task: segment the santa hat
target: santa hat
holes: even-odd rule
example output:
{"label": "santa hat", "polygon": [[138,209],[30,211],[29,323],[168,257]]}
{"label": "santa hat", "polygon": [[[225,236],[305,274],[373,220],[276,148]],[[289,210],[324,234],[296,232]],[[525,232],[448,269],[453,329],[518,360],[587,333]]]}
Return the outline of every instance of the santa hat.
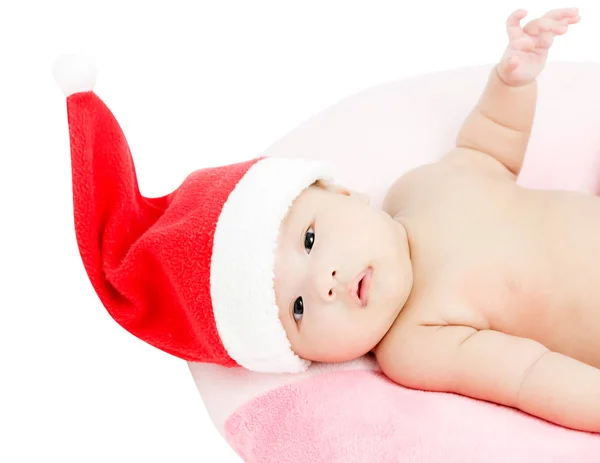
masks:
{"label": "santa hat", "polygon": [[55,63],[54,76],[66,96],[70,138],[75,226],[77,241],[85,269],[97,294],[112,317],[131,334],[162,350],[185,360],[243,367],[259,372],[297,372],[305,370],[310,363],[294,354],[279,318],[274,289],[274,257],[280,225],[295,198],[316,180],[330,178],[326,164],[296,159],[263,157],[236,164],[194,171],[173,193],[157,198],[147,198],[140,195],[133,161],[125,136],[112,113],[93,91],[96,77],[94,66],[83,58],[64,56]]}

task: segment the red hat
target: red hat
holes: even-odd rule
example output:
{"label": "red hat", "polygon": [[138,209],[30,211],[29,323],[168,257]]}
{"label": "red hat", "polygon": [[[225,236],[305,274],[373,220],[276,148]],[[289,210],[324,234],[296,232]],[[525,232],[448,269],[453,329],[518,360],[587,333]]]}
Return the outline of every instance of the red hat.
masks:
{"label": "red hat", "polygon": [[194,171],[173,193],[157,198],[147,198],[140,195],[135,169],[126,139],[113,114],[93,91],[96,75],[93,65],[80,58],[65,56],[54,65],[54,76],[66,96],[71,150],[75,228],[79,248],[85,269],[97,294],[112,317],[129,332],[159,349],[186,360],[241,367],[260,372],[297,372],[305,370],[310,363],[294,354],[278,315],[273,282],[275,252],[280,225],[294,199],[316,180],[330,178],[326,164],[305,160],[263,157],[240,163]]}

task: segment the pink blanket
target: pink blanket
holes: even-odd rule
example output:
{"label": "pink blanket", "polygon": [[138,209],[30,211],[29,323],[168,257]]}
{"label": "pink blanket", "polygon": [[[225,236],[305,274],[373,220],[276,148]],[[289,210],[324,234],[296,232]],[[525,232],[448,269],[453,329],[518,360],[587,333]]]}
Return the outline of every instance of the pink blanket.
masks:
{"label": "pink blanket", "polygon": [[409,390],[392,383],[376,371],[345,371],[325,373],[269,392],[245,405],[226,421],[226,436],[231,445],[246,462],[308,463],[313,462],[340,463],[363,462],[368,463],[479,462],[494,463],[498,462],[527,463],[548,462],[561,463],[598,463],[600,459],[600,436],[577,432],[555,426],[513,410],[451,394],[431,393]]}
{"label": "pink blanket", "polygon": [[[269,375],[192,363],[190,368],[208,411],[220,432],[241,457],[248,463],[382,463],[391,462],[464,463],[562,463],[600,463],[600,436],[564,429],[511,409],[459,396],[410,390],[392,383],[380,374],[371,357],[364,357],[348,364],[314,365],[302,375]],[[490,67],[482,66],[438,73],[383,85],[357,95],[316,116],[282,139],[267,151],[265,155],[308,156],[330,159],[341,167],[343,184],[371,194],[375,205],[379,204],[385,189],[399,173],[438,156],[451,146],[459,125],[480,94]],[[540,81],[540,97],[534,130],[520,181],[526,187],[598,191],[600,135],[600,92],[596,91],[600,76],[600,65],[592,63],[549,63]],[[345,162],[364,159],[364,153],[369,153],[369,162]]]}

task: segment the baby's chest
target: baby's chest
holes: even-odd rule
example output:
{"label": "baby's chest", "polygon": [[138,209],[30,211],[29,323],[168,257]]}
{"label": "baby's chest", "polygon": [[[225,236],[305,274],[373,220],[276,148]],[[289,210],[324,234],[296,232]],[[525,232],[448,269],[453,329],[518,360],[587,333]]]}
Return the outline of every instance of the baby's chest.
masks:
{"label": "baby's chest", "polygon": [[598,284],[600,277],[598,270],[588,273],[575,269],[555,269],[543,261],[544,257],[514,255],[509,260],[493,253],[487,257],[482,254],[480,260],[473,258],[470,265],[457,265],[445,275],[440,273],[436,292],[440,303],[435,306],[440,318],[449,324],[466,325],[479,329],[489,329],[520,337],[534,339],[554,351],[600,366],[600,293]]}
{"label": "baby's chest", "polygon": [[490,329],[517,336],[535,339],[553,350],[580,358],[589,349],[600,352],[600,341],[597,335],[600,331],[600,272],[598,268],[585,270],[574,265],[574,256],[569,260],[565,251],[557,251],[553,254],[548,253],[545,246],[537,246],[533,240],[528,243],[517,240],[500,245],[502,238],[497,237],[498,247],[487,243],[469,245],[467,241],[456,247],[454,254],[439,248],[431,242],[427,245],[432,251],[423,262],[415,260],[416,282],[428,282],[421,288],[414,288],[423,294],[427,294],[426,303],[421,305],[422,323],[435,324],[467,325],[479,329]]}
{"label": "baby's chest", "polygon": [[488,206],[481,207],[466,203],[462,208],[453,203],[429,212],[411,223],[414,240],[413,267],[417,276],[416,281],[425,283],[423,291],[436,301],[427,304],[434,306],[440,319],[449,324],[466,324],[479,329],[486,329],[501,325],[505,327],[520,324],[527,319],[537,319],[548,306],[553,277],[543,248],[535,245],[539,237],[527,222],[522,221],[516,212],[517,206],[508,211],[506,205],[498,206],[490,202]]}
{"label": "baby's chest", "polygon": [[427,262],[422,262],[418,259],[414,261],[415,283],[414,291],[417,296],[415,305],[420,313],[420,324],[441,324],[470,326],[479,329],[497,329],[504,331],[513,326],[528,324],[527,320],[534,320],[541,316],[548,309],[545,277],[529,262],[504,253],[490,250],[486,252],[465,248],[464,253],[430,255]]}

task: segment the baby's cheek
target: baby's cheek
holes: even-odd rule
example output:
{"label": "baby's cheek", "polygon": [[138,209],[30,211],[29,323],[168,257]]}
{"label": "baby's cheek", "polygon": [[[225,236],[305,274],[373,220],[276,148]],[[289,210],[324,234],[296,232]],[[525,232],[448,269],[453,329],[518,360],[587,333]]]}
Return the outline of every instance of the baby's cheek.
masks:
{"label": "baby's cheek", "polygon": [[356,344],[355,339],[357,328],[349,323],[348,319],[340,314],[336,314],[332,307],[322,308],[318,314],[312,313],[309,317],[307,313],[300,326],[297,338],[297,346],[296,353],[302,357],[310,360],[326,362],[335,362],[349,360],[348,356],[356,350]]}
{"label": "baby's cheek", "polygon": [[339,339],[343,339],[343,334],[347,327],[347,322],[343,317],[336,314],[331,310],[327,310],[327,308],[323,308],[315,315],[311,314],[310,318],[306,317],[302,324],[301,331],[306,331],[313,342],[318,342],[322,344],[330,343],[335,344],[339,343]]}
{"label": "baby's cheek", "polygon": [[345,361],[354,359],[363,355],[372,348],[372,340],[370,334],[372,330],[364,324],[364,320],[359,317],[350,316],[347,314],[342,314],[335,320],[328,320],[329,323],[322,325],[323,330],[320,334],[324,345],[326,345],[330,353],[336,356],[336,361]]}

